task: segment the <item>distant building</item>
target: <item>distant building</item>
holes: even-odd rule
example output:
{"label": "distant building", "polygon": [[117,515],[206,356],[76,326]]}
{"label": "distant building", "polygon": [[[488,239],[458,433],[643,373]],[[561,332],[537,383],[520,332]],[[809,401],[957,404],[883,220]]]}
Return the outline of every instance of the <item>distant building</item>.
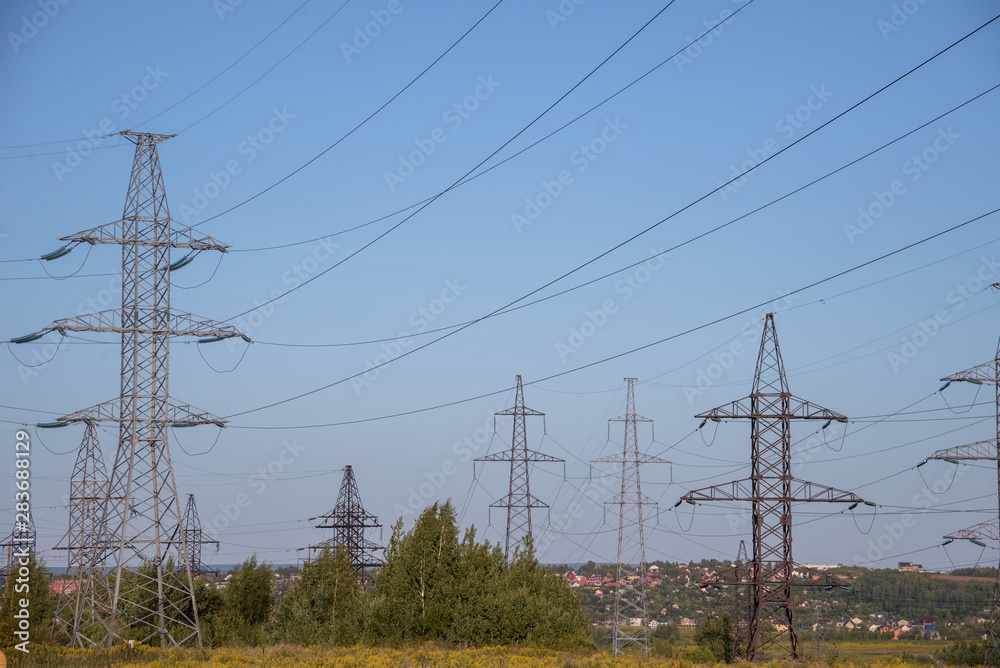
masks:
{"label": "distant building", "polygon": [[898,570],[902,572],[922,572],[923,568],[922,565],[911,562],[898,562]]}

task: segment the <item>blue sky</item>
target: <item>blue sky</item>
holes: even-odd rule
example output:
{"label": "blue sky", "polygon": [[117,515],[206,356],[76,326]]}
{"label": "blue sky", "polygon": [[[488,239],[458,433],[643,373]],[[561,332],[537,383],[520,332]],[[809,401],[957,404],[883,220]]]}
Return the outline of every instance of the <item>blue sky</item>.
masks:
{"label": "blue sky", "polygon": [[[470,460],[510,444],[509,422],[491,436],[494,412],[510,406],[515,375],[523,375],[527,405],[546,413],[545,426],[529,422],[530,445],[568,462],[532,471],[532,490],[552,507],[541,519],[544,561],[614,560],[615,532],[595,499],[611,496],[615,475],[586,463],[621,448],[622,435],[605,421],[623,411],[625,377],[637,377],[638,412],[655,420],[655,433],[641,432],[641,447],[674,463],[642,470],[645,491],[661,501],[661,515],[647,527],[647,555],[665,560],[734,555],[749,527],[738,507],[671,507],[685,491],[746,476],[750,427],[737,421],[697,431],[696,414],[749,394],[762,315],[773,309],[792,392],[853,418],[846,431],[803,422],[793,427],[796,476],[856,492],[878,504],[877,513],[797,506],[794,555],[801,562],[892,566],[901,559],[939,568],[995,561],[997,552],[962,543],[940,548],[942,534],[996,516],[995,486],[989,466],[916,465],[935,450],[994,436],[993,388],[956,385],[939,394],[940,377],[990,360],[996,349],[998,294],[983,289],[1000,278],[996,213],[815,287],[798,290],[997,209],[998,90],[958,107],[1000,83],[1000,20],[908,73],[996,16],[995,5],[982,1],[791,3],[731,1],[655,3],[503,2],[437,62],[494,4],[356,1],[262,6],[228,0],[135,5],[43,2],[6,3],[1,64],[7,102],[0,111],[0,287],[5,293],[4,341],[81,312],[115,307],[120,299],[117,248],[79,248],[55,262],[24,262],[60,247],[59,238],[121,217],[133,146],[119,137],[86,139],[128,129],[177,135],[159,148],[173,218],[232,246],[224,256],[205,253],[173,276],[173,307],[237,325],[255,344],[172,345],[171,394],[230,420],[227,429],[181,430],[171,442],[179,493],[195,493],[204,520],[223,544],[208,560],[231,564],[254,552],[275,563],[295,562],[297,549],[322,539],[307,520],[332,508],[344,464],[353,465],[364,503],[387,527],[426,502],[451,497],[483,537],[500,541],[504,518],[486,508],[506,490],[507,473],[499,463],[474,471]],[[119,392],[117,342],[93,334],[59,343],[54,335],[3,354],[2,430],[13,451],[15,429],[111,399]],[[35,433],[32,466],[40,547],[50,549],[65,531],[64,498],[82,426]],[[411,354],[440,335],[425,332],[478,319],[541,288],[529,301],[581,285],[577,290],[475,324]],[[445,194],[392,230],[417,204],[541,140],[536,146]],[[100,440],[110,465],[117,436],[104,430]],[[650,258],[742,216],[741,220],[656,258]]]}

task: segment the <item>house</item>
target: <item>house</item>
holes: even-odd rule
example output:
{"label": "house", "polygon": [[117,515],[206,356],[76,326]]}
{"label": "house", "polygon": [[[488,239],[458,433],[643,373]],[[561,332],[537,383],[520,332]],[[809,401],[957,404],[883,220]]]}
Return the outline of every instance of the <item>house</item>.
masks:
{"label": "house", "polygon": [[919,619],[918,624],[922,628],[927,631],[936,631],[936,621],[935,617],[931,616],[924,616]]}
{"label": "house", "polygon": [[922,565],[911,562],[898,562],[898,570],[902,572],[922,572],[923,568]]}
{"label": "house", "polygon": [[50,590],[57,595],[66,595],[71,594],[77,591],[79,584],[79,580],[55,580],[50,583]]}
{"label": "house", "polygon": [[693,627],[697,626],[696,620],[684,617],[682,617],[679,623],[679,626],[684,627]]}

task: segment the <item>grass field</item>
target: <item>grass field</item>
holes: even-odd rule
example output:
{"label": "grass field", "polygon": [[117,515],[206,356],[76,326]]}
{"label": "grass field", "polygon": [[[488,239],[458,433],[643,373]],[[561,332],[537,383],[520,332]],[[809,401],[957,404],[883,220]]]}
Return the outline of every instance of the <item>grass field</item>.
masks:
{"label": "grass field", "polygon": [[[63,648],[35,647],[30,655],[9,656],[12,666],[31,668],[46,666],[73,668],[288,668],[303,666],[314,668],[494,668],[630,668],[642,666],[652,668],[691,668],[696,665],[712,665],[719,668],[727,664],[698,664],[682,658],[654,658],[642,661],[636,658],[612,658],[607,653],[573,652],[510,648],[453,649],[430,646],[395,649],[358,647],[352,648],[332,648],[283,646],[260,648],[201,650],[187,649],[163,650],[141,647],[133,649],[121,647],[108,650],[74,650]],[[944,645],[933,643],[902,642],[879,643],[843,643],[827,646],[823,661],[808,661],[795,664],[775,661],[764,664],[771,668],[782,666],[839,668],[843,667],[904,668],[928,665],[930,654]]]}

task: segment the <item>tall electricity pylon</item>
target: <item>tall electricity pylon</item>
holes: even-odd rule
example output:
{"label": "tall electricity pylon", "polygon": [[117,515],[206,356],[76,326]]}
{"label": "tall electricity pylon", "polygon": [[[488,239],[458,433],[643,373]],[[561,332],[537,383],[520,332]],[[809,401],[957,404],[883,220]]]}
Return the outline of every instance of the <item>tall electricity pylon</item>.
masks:
{"label": "tall electricity pylon", "polygon": [[219,547],[219,541],[205,537],[193,494],[188,494],[187,502],[182,521],[184,541],[192,576],[213,574],[216,578],[219,574],[218,570],[205,568],[202,559],[202,545],[214,544],[217,551]]}
{"label": "tall electricity pylon", "polygon": [[[751,423],[751,478],[689,492],[680,499],[691,503],[710,501],[742,501],[752,503],[752,558],[749,564],[749,577],[752,594],[750,623],[743,658],[753,661],[770,657],[777,650],[794,660],[801,657],[794,612],[793,587],[811,584],[829,586],[831,578],[811,582],[794,577],[795,565],[792,556],[792,502],[840,502],[873,505],[852,493],[793,478],[791,471],[791,419],[802,419],[846,422],[846,417],[794,396],[789,391],[776,334],[773,314],[767,314],[757,363],[752,395],[697,416],[703,419],[749,419]],[[745,583],[738,579],[721,578],[712,583],[738,586]]]}
{"label": "tall electricity pylon", "polygon": [[36,533],[32,515],[28,512],[20,512],[16,510],[19,501],[15,501],[15,521],[10,535],[5,542],[0,543],[0,547],[3,551],[4,557],[4,563],[0,565],[0,577],[10,577],[18,572],[18,560],[29,554],[34,555],[36,546]]}
{"label": "tall electricity pylon", "polygon": [[344,474],[335,507],[328,513],[318,517],[323,520],[316,528],[335,530],[332,538],[320,544],[309,547],[310,559],[314,558],[316,551],[342,546],[348,553],[352,566],[362,578],[367,579],[367,570],[381,567],[382,561],[373,553],[385,549],[366,538],[366,531],[372,529],[381,527],[376,516],[367,512],[363,506],[351,464],[344,467]]}
{"label": "tall electricity pylon", "polygon": [[84,437],[79,448],[71,479],[69,502],[69,525],[64,544],[55,548],[67,551],[67,573],[70,582],[75,582],[75,590],[66,595],[60,596],[54,620],[67,634],[72,646],[82,648],[93,646],[107,639],[109,631],[106,616],[110,604],[103,555],[103,546],[107,539],[102,523],[108,492],[108,478],[97,435],[95,422],[87,422]]}
{"label": "tall electricity pylon", "polygon": [[750,621],[752,616],[752,593],[750,585],[750,565],[745,543],[741,539],[736,561],[733,568],[735,584],[732,588],[734,608],[733,627],[734,640],[733,655],[733,661],[745,655],[749,636]]}
{"label": "tall electricity pylon", "polygon": [[[996,409],[995,438],[934,452],[928,459],[946,460],[952,462],[963,460],[983,460],[996,462],[997,474],[998,517],[994,519],[957,531],[945,536],[946,540],[964,539],[977,541],[986,540],[997,540],[1000,536],[997,525],[1000,520],[1000,341],[994,360],[943,378],[946,383],[942,390],[953,382],[968,382],[976,385],[991,384],[995,385],[996,401]],[[996,574],[990,621],[986,631],[986,649],[983,666],[993,665],[1000,660],[1000,635],[997,628],[1000,623],[1000,563]],[[1000,291],[1000,282],[990,286]]]}
{"label": "tall electricity pylon", "polygon": [[564,463],[565,460],[528,449],[525,420],[527,416],[544,416],[544,413],[525,407],[523,394],[522,377],[517,374],[515,403],[514,407],[495,413],[495,416],[514,416],[511,446],[509,450],[475,459],[476,462],[510,462],[510,477],[508,494],[490,505],[490,508],[505,508],[507,517],[505,539],[505,556],[509,564],[517,545],[527,537],[532,535],[532,509],[542,508],[546,509],[550,506],[531,494],[529,476],[530,465],[539,462],[555,462]]}
{"label": "tall electricity pylon", "polygon": [[[122,309],[93,313],[55,322],[38,332],[12,341],[20,343],[30,341],[50,332],[111,332],[121,334],[121,392],[118,398],[58,419],[60,423],[98,421],[119,423],[120,433],[102,522],[108,531],[105,552],[110,571],[111,604],[107,611],[108,645],[116,638],[147,643],[158,640],[161,647],[201,642],[190,564],[181,524],[181,513],[168,444],[168,427],[213,424],[223,428],[226,421],[172,399],[169,394],[169,343],[172,336],[189,336],[211,341],[240,336],[250,341],[233,327],[170,308],[170,273],[188,263],[194,254],[207,250],[224,252],[228,246],[196,234],[191,228],[174,225],[169,213],[156,145],[174,136],[126,131],[119,133],[137,146],[122,219],[60,239],[68,243],[42,259],[60,258],[78,244],[114,244],[122,247]],[[171,250],[184,249],[188,255],[172,263]]]}
{"label": "tall electricity pylon", "polygon": [[635,378],[626,378],[627,386],[626,411],[624,415],[609,420],[609,431],[611,422],[624,422],[623,449],[621,455],[612,455],[591,461],[598,463],[620,463],[622,467],[620,492],[604,503],[618,506],[618,549],[612,637],[613,655],[622,656],[630,646],[637,646],[647,657],[650,653],[650,639],[646,590],[647,586],[647,564],[645,554],[644,525],[646,518],[645,507],[652,505],[654,517],[657,502],[641,493],[640,464],[671,463],[666,460],[638,451],[637,422],[654,422],[636,413],[634,391]]}

